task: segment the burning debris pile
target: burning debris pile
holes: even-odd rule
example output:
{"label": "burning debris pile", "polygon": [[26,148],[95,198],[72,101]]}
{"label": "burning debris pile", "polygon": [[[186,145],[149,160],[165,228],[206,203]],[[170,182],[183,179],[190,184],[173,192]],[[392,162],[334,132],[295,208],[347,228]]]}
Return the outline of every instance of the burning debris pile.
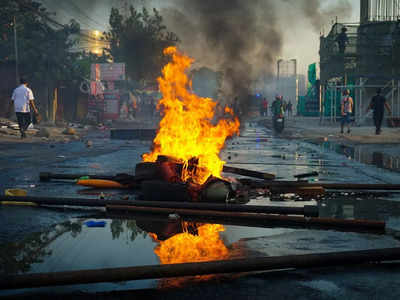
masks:
{"label": "burning debris pile", "polygon": [[[155,162],[160,155],[173,157],[184,165],[181,174],[181,180],[185,182],[190,180],[199,184],[204,184],[210,176],[220,177],[224,163],[219,157],[219,153],[224,146],[226,140],[239,132],[240,123],[229,107],[225,107],[225,118],[218,120],[214,120],[217,103],[209,98],[201,98],[192,92],[192,85],[186,73],[194,60],[180,53],[175,47],[165,48],[164,54],[172,56],[172,60],[163,70],[163,76],[158,79],[161,92],[163,96],[158,105],[163,117],[160,123],[159,130],[153,144],[152,152],[143,155],[143,162]],[[194,161],[197,168],[192,168]]]}
{"label": "burning debris pile", "polygon": [[[179,160],[164,156],[158,156],[157,162],[151,162],[143,163],[136,165],[136,180],[141,180],[141,187],[144,198],[151,201],[175,201],[214,202],[220,202],[225,203],[229,198],[233,198],[234,194],[230,182],[212,175],[209,170],[198,166],[197,161],[191,160],[186,163]],[[206,181],[199,183],[196,179],[203,175],[208,174]]]}
{"label": "burning debris pile", "polygon": [[[218,192],[224,202],[229,195],[229,183],[221,179],[221,174],[225,162],[220,159],[219,154],[227,139],[239,133],[240,122],[229,107],[225,107],[223,118],[216,120],[215,115],[217,104],[212,99],[199,97],[192,90],[192,84],[187,74],[193,60],[178,51],[176,47],[165,48],[164,54],[172,56],[172,61],[163,68],[162,76],[158,79],[160,90],[163,96],[157,106],[163,117],[160,123],[158,132],[153,144],[152,151],[143,155],[143,163],[136,166],[136,176],[143,177],[140,179],[157,179],[171,184],[184,185],[187,193],[178,193],[185,200],[191,199],[195,201],[208,200],[217,195],[207,195],[209,185],[217,186]],[[144,188],[144,193],[153,200],[157,200],[163,193],[158,192],[157,196],[151,193],[153,184],[143,186],[151,186],[148,190]],[[158,188],[163,189],[162,183],[158,182]]]}

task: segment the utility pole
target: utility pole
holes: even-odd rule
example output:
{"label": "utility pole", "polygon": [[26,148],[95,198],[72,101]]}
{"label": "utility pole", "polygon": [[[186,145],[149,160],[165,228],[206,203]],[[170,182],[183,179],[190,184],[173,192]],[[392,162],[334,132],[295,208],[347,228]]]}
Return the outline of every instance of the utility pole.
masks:
{"label": "utility pole", "polygon": [[16,17],[15,15],[13,19],[14,27],[14,38],[15,56],[15,63],[16,79],[16,83],[18,86],[19,82],[19,70],[18,63],[19,65],[18,51],[17,34],[17,28]]}

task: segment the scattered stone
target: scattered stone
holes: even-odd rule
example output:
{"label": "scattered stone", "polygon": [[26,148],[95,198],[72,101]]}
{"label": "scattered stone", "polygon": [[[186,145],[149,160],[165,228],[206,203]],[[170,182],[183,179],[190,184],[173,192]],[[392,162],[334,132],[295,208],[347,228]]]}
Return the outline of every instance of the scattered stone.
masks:
{"label": "scattered stone", "polygon": [[168,218],[171,220],[179,220],[180,218],[181,217],[177,214],[169,214]]}
{"label": "scattered stone", "polygon": [[76,135],[77,133],[75,129],[70,127],[69,127],[65,129],[62,133],[66,135]]}
{"label": "scattered stone", "polygon": [[17,124],[10,124],[9,123],[8,128],[15,130],[19,130],[19,125]]}
{"label": "scattered stone", "polygon": [[50,131],[46,128],[40,128],[40,129],[35,135],[36,137],[40,137],[49,138],[51,135]]}
{"label": "scattered stone", "polygon": [[89,140],[86,142],[86,146],[89,148],[93,146],[93,142]]}

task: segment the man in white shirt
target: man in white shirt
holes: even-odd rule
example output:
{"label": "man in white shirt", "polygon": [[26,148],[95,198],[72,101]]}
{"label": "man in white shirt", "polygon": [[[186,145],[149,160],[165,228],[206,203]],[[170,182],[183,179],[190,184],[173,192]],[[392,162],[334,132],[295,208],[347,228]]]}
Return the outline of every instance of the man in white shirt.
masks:
{"label": "man in white shirt", "polygon": [[20,78],[21,85],[15,89],[12,95],[12,99],[11,104],[14,104],[14,107],[16,114],[22,139],[26,137],[25,132],[29,126],[31,122],[31,106],[34,111],[36,115],[38,112],[34,102],[34,98],[32,90],[27,87],[27,80]]}

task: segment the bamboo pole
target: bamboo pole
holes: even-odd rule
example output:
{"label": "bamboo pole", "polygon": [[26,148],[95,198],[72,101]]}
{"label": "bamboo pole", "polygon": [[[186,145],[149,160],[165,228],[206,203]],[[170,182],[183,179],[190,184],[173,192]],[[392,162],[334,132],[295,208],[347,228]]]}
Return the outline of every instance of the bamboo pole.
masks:
{"label": "bamboo pole", "polygon": [[306,178],[311,177],[319,176],[319,173],[315,171],[313,172],[305,173],[292,176],[298,179],[298,180],[302,178]]}
{"label": "bamboo pole", "polygon": [[267,180],[271,180],[275,179],[275,175],[273,174],[262,172],[254,171],[245,169],[237,168],[229,166],[224,166],[223,168],[223,172],[235,174],[240,175],[257,178]]}
{"label": "bamboo pole", "polygon": [[324,168],[330,167],[334,168],[335,167],[343,167],[343,165],[323,164],[311,164],[291,163],[269,163],[249,162],[236,162],[232,161],[229,163],[233,164],[242,165],[257,165],[276,166],[298,166],[317,167],[326,167]]}
{"label": "bamboo pole", "polygon": [[83,177],[88,177],[92,179],[98,179],[111,180],[115,179],[115,176],[109,175],[103,174],[105,175],[97,174],[99,175],[93,174],[94,175],[84,174],[60,174],[48,172],[41,172],[39,176],[40,177],[40,181],[49,181],[53,179],[56,180],[76,180]]}
{"label": "bamboo pole", "polygon": [[[257,187],[262,187],[264,188],[280,186],[291,187],[322,187],[326,189],[347,190],[400,190],[400,184],[368,184],[346,183],[311,183],[295,181],[252,181],[250,185]],[[69,174],[68,174],[41,173],[46,180],[55,179],[60,179],[73,180],[77,179],[81,177],[87,176],[93,179],[99,179],[112,180],[116,178],[116,176],[102,175]],[[252,172],[259,173],[259,175],[265,179],[263,176],[267,177],[269,174],[260,172],[253,171],[249,171]],[[233,168],[239,170],[245,170],[243,169]]]}
{"label": "bamboo pole", "polygon": [[136,206],[152,208],[162,208],[174,210],[179,209],[187,209],[203,211],[206,210],[211,210],[229,212],[239,212],[279,214],[301,215],[310,216],[318,216],[318,207],[316,206],[309,205],[298,207],[274,206],[261,206],[251,205],[229,204],[200,203],[184,202],[170,202],[126,200],[112,200],[73,198],[32,197],[26,196],[22,197],[14,196],[0,196],[0,203],[7,205],[11,203],[30,203],[42,205],[63,205],[78,206],[101,207],[105,207],[108,205],[117,205]]}
{"label": "bamboo pole", "polygon": [[56,286],[80,284],[89,284],[107,282],[120,282],[136,280],[154,279],[213,274],[268,271],[297,268],[295,269],[302,269],[320,267],[338,266],[357,265],[370,262],[376,262],[400,260],[400,248],[389,248],[385,249],[381,249],[327,253],[266,257],[251,258],[192,263],[158,265],[114,268],[46,273],[41,273],[1,276],[0,279],[0,290],[7,290],[51,286]]}
{"label": "bamboo pole", "polygon": [[138,207],[122,205],[107,205],[107,211],[114,213],[139,213],[162,214],[177,214],[183,216],[196,216],[237,220],[246,221],[248,220],[271,224],[271,223],[280,224],[284,224],[292,226],[314,227],[335,228],[344,228],[356,231],[360,230],[365,231],[369,230],[374,231],[385,231],[385,221],[355,220],[350,220],[327,218],[300,217],[296,216],[291,216],[275,215],[258,213],[228,212],[209,210],[198,210],[182,209]]}
{"label": "bamboo pole", "polygon": [[316,183],[311,183],[299,181],[273,181],[269,182],[253,181],[251,182],[247,181],[243,181],[243,183],[248,185],[252,187],[262,188],[281,187],[291,188],[321,187],[326,189],[339,190],[396,190],[400,190],[400,184],[368,184],[346,183],[324,183],[320,182]]}

